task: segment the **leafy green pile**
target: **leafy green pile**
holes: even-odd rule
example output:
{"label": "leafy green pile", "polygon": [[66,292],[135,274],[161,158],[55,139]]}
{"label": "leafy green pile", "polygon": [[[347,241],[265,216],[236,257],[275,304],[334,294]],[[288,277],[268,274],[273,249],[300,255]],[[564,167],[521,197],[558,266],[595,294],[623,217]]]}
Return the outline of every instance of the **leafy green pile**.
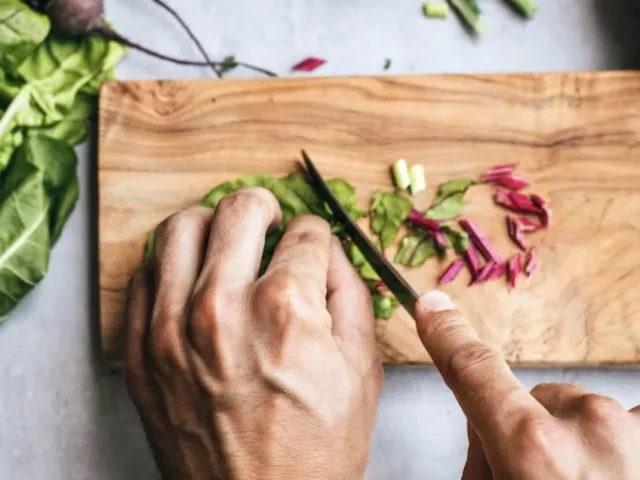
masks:
{"label": "leafy green pile", "polygon": [[[283,220],[279,228],[268,235],[266,239],[260,274],[265,271],[288,222],[296,216],[306,214],[315,214],[325,219],[332,225],[332,232],[341,239],[346,252],[352,263],[368,286],[372,294],[376,318],[389,319],[399,303],[387,290],[381,287],[381,280],[356,246],[351,243],[340,224],[335,222],[329,208],[318,196],[302,174],[293,173],[279,179],[260,174],[247,175],[239,179],[221,184],[212,189],[201,201],[200,204],[214,209],[226,195],[245,187],[258,186],[271,190],[278,202],[283,214]],[[361,219],[366,213],[356,203],[355,188],[345,180],[335,179],[326,182],[353,220]],[[153,252],[153,233],[147,245],[147,256]]]}
{"label": "leafy green pile", "polygon": [[73,147],[86,139],[90,120],[96,112],[96,96],[103,80],[114,77],[114,66],[126,55],[126,49],[115,43],[99,38],[66,39],[51,31],[48,17],[35,12],[20,0],[0,0],[0,319],[6,316],[29,291],[43,278],[48,269],[50,250],[57,240],[78,198],[77,160]]}

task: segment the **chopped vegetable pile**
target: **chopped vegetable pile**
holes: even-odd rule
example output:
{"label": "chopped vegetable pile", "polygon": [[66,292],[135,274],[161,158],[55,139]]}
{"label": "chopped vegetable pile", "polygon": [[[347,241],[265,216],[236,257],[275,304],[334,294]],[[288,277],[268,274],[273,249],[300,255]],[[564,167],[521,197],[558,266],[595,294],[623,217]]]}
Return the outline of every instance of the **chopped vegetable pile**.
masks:
{"label": "chopped vegetable pile", "polygon": [[[382,254],[395,243],[401,232],[405,231],[394,256],[394,262],[405,267],[421,267],[431,258],[445,259],[450,251],[454,258],[437,280],[440,285],[453,283],[465,268],[470,272],[471,284],[480,284],[506,277],[512,289],[516,287],[517,279],[523,273],[531,277],[538,266],[537,251],[526,246],[526,235],[549,227],[551,213],[548,204],[539,196],[520,193],[523,183],[531,184],[514,174],[517,165],[501,165],[488,170],[478,180],[472,179],[457,179],[440,185],[430,207],[423,213],[414,208],[411,198],[401,192],[412,186],[413,179],[405,159],[400,159],[391,168],[399,193],[378,191],[374,193],[368,213],[371,231],[377,238]],[[331,223],[333,233],[339,237],[350,260],[371,291],[375,316],[379,319],[389,319],[400,304],[332,216],[330,210],[318,196],[303,174],[294,173],[279,179],[259,174],[249,175],[213,188],[201,201],[202,205],[215,208],[223,197],[246,186],[259,186],[269,189],[277,199],[283,212],[283,222],[280,228],[267,236],[260,273],[265,270],[288,222],[299,214],[317,214]],[[507,234],[524,254],[516,253],[505,260],[478,223],[462,217],[465,196],[469,189],[480,184],[491,184],[495,191],[494,198],[497,204],[521,215],[517,217],[507,216]],[[355,188],[344,180],[334,179],[327,183],[352,218],[356,221],[368,214],[356,204]],[[153,232],[146,246],[146,256],[153,254]],[[424,168],[411,169],[418,173],[424,183]]]}

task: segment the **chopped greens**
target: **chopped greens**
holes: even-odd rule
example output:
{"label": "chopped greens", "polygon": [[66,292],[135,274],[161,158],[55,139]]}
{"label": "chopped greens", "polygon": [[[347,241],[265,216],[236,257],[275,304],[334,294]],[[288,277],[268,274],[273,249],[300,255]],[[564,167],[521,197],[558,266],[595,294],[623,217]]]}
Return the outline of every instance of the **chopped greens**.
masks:
{"label": "chopped greens", "polygon": [[397,194],[378,191],[374,195],[371,206],[371,231],[379,236],[381,249],[383,251],[393,243],[399,232],[403,224],[413,209],[412,201],[406,197]]}
{"label": "chopped greens", "polygon": [[412,165],[410,172],[410,186],[411,194],[415,196],[426,189],[426,185],[424,167],[421,165]]}
{"label": "chopped greens", "polygon": [[424,265],[426,261],[438,255],[438,251],[434,237],[424,232],[420,232],[416,234],[409,234],[403,238],[395,257],[394,262],[407,267],[419,267]]}
{"label": "chopped greens", "polygon": [[394,181],[397,188],[401,190],[405,190],[411,185],[411,180],[407,163],[405,159],[399,159],[393,164],[392,170]]}
{"label": "chopped greens", "polygon": [[383,67],[384,71],[388,71],[392,65],[392,61],[390,58],[386,58]]}
{"label": "chopped greens", "polygon": [[450,3],[459,16],[469,28],[474,33],[478,35],[483,33],[485,28],[479,9],[476,3],[468,0],[449,0]]}
{"label": "chopped greens", "polygon": [[449,5],[445,2],[428,2],[423,5],[423,12],[426,17],[433,18],[443,19],[447,18],[450,12]]}

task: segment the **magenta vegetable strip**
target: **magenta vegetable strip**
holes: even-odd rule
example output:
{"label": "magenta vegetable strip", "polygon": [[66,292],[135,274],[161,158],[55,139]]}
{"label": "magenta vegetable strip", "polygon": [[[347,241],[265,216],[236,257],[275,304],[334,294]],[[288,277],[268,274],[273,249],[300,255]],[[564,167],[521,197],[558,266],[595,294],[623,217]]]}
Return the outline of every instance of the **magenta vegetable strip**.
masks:
{"label": "magenta vegetable strip", "polygon": [[318,68],[326,63],[326,60],[320,58],[314,57],[308,57],[293,66],[291,70],[296,71],[313,72]]}
{"label": "magenta vegetable strip", "polygon": [[418,211],[414,209],[409,213],[408,221],[417,227],[421,228],[428,231],[432,233],[439,232],[441,229],[440,224],[436,221],[425,217]]}
{"label": "magenta vegetable strip", "polygon": [[515,220],[511,217],[507,215],[507,228],[509,236],[514,243],[521,249],[525,252],[527,249],[525,242],[524,233],[520,227],[520,223]]}
{"label": "magenta vegetable strip", "polygon": [[409,213],[408,221],[415,226],[432,234],[437,246],[441,250],[446,250],[449,246],[445,236],[444,235],[441,230],[440,224],[436,221],[424,217],[421,213],[414,209]]}
{"label": "magenta vegetable strip", "polygon": [[497,266],[496,262],[488,261],[479,273],[476,279],[473,283],[483,283],[490,279],[493,269]]}
{"label": "magenta vegetable strip", "polygon": [[508,271],[508,277],[510,285],[514,289],[517,285],[517,278],[520,274],[522,270],[521,258],[520,254],[517,254],[509,260],[507,269]]}
{"label": "magenta vegetable strip", "polygon": [[486,183],[490,182],[502,176],[509,175],[517,168],[517,164],[506,164],[495,166],[484,172],[481,177],[481,182]]}
{"label": "magenta vegetable strip", "polygon": [[481,268],[481,263],[474,245],[470,245],[465,253],[465,260],[471,272],[472,280],[475,280],[479,273]]}
{"label": "magenta vegetable strip", "polygon": [[501,263],[503,260],[500,254],[479,226],[473,221],[463,219],[459,221],[460,226],[469,234],[474,245],[487,260],[496,263]]}
{"label": "magenta vegetable strip", "polygon": [[508,193],[509,197],[518,210],[522,213],[527,213],[532,214],[539,215],[541,210],[537,205],[536,206],[529,196],[516,192],[512,191]]}
{"label": "magenta vegetable strip", "polygon": [[517,221],[520,225],[520,229],[525,233],[532,233],[540,230],[544,228],[544,226],[536,223],[526,217],[522,216],[517,219]]}
{"label": "magenta vegetable strip", "polygon": [[491,182],[506,188],[510,190],[517,191],[525,188],[530,186],[530,182],[520,177],[508,176],[503,176],[495,178],[495,179]]}
{"label": "magenta vegetable strip", "polygon": [[546,227],[550,226],[551,222],[551,211],[546,201],[536,194],[531,194],[531,200],[534,205],[539,208],[540,214],[540,219],[543,226]]}
{"label": "magenta vegetable strip", "polygon": [[488,280],[491,280],[498,279],[504,276],[506,272],[507,268],[507,266],[506,262],[501,262],[503,263],[496,264],[493,266],[490,274]]}
{"label": "magenta vegetable strip", "polygon": [[531,248],[531,249],[526,256],[524,270],[527,276],[531,277],[537,268],[538,266],[538,261],[537,252],[535,248]]}
{"label": "magenta vegetable strip", "polygon": [[463,268],[464,268],[465,264],[464,260],[460,259],[456,259],[458,260],[453,261],[445,271],[440,278],[438,283],[441,285],[447,284],[453,282],[457,277]]}

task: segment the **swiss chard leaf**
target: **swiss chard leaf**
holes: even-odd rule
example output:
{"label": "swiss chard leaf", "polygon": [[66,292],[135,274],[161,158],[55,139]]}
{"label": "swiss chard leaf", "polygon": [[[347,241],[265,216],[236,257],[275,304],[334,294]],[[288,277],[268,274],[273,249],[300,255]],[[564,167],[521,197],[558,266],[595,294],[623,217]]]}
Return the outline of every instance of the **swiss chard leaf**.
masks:
{"label": "swiss chard leaf", "polygon": [[462,255],[466,253],[469,247],[470,241],[469,236],[467,232],[458,230],[448,225],[445,225],[440,228],[447,239],[448,242],[454,249],[457,254]]}
{"label": "swiss chard leaf", "polygon": [[438,255],[438,250],[434,238],[430,235],[420,231],[419,233],[406,235],[402,240],[399,248],[395,255],[394,262],[400,265],[408,267],[419,267],[424,265],[429,259]]}
{"label": "swiss chard leaf", "polygon": [[441,185],[434,199],[432,207],[425,214],[426,217],[434,220],[446,220],[458,217],[462,212],[465,194],[469,188],[477,183],[475,180],[467,179],[460,179],[451,181]]}
{"label": "swiss chard leaf", "polygon": [[381,246],[383,250],[391,245],[397,236],[403,224],[409,215],[413,207],[411,200],[401,195],[377,191],[373,198],[371,208],[371,230],[379,236]]}
{"label": "swiss chard leaf", "polygon": [[465,193],[469,188],[477,183],[475,180],[469,179],[459,179],[450,181],[440,186],[435,198],[434,197],[433,205],[437,205],[449,197],[456,194]]}
{"label": "swiss chard leaf", "polygon": [[46,16],[37,12],[31,8],[23,0],[0,0],[0,69],[12,72],[25,60],[46,37],[50,29],[50,22]]}
{"label": "swiss chard leaf", "polygon": [[77,200],[78,187],[76,173],[76,157],[72,148],[60,141],[37,135],[28,135],[7,170],[3,173],[0,185],[0,276],[0,319],[6,316],[17,304],[44,276],[48,268],[50,249],[57,239]]}

